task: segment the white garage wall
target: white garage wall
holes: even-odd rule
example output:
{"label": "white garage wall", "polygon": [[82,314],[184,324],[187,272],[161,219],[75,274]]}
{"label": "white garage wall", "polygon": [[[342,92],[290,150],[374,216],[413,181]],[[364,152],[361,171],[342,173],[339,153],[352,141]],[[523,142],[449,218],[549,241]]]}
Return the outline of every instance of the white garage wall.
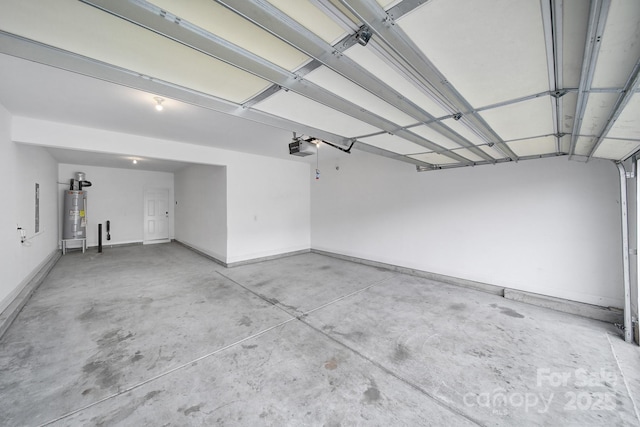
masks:
{"label": "white garage wall", "polygon": [[232,263],[244,260],[310,249],[310,210],[309,165],[305,163],[279,160],[256,156],[251,156],[227,167],[229,240],[227,262]]}
{"label": "white garage wall", "polygon": [[609,161],[593,160],[586,164],[557,158],[481,167],[418,173],[412,166],[357,151],[349,156],[342,156],[336,164],[324,164],[320,181],[312,183],[312,248],[475,281],[599,305],[623,307],[623,294],[619,205],[619,183],[616,165]]}
{"label": "white garage wall", "polygon": [[283,160],[197,145],[64,124],[23,117],[12,117],[12,137],[14,141],[30,144],[91,151],[115,153],[223,166],[227,167],[227,263],[233,263],[260,257],[276,255],[310,248],[310,192],[308,178],[310,168],[307,163],[291,160]]}
{"label": "white garage wall", "polygon": [[175,238],[179,241],[188,245],[223,262],[227,262],[227,193],[226,168],[221,166],[195,165],[181,169],[175,173]]}
{"label": "white garage wall", "polygon": [[0,266],[4,279],[0,285],[0,301],[4,303],[0,308],[6,308],[8,295],[15,291],[22,279],[20,268],[16,267],[21,248],[16,227],[17,214],[16,209],[17,190],[15,184],[17,175],[16,154],[16,147],[11,140],[11,116],[5,108],[0,105],[0,175],[4,184],[4,197],[12,203],[6,203],[5,209],[0,209]]}
{"label": "white garage wall", "polygon": [[[57,250],[57,196],[56,192],[57,164],[45,149],[14,144],[10,138],[11,118],[8,112],[0,104],[0,175],[3,186],[3,203],[0,212],[0,270],[2,274],[0,281],[0,313],[4,310],[38,270]],[[40,232],[35,235],[35,183],[40,184]],[[21,245],[17,225],[25,228],[28,240]]]}
{"label": "white garage wall", "polygon": [[[59,164],[58,169],[58,176],[59,186],[59,202],[62,210],[63,204],[63,192],[69,188],[68,181],[75,176],[76,172],[84,172],[88,181],[92,182],[92,186],[87,188],[87,246],[98,246],[98,224],[103,224],[103,245],[110,245],[142,242],[144,238],[144,189],[165,188],[169,190],[169,237],[173,239],[174,221],[173,203],[174,177],[172,173],[66,164]],[[106,220],[110,220],[111,240],[107,241]],[[62,239],[62,216],[60,216],[59,238]],[[79,242],[69,242],[69,247],[79,247]]]}

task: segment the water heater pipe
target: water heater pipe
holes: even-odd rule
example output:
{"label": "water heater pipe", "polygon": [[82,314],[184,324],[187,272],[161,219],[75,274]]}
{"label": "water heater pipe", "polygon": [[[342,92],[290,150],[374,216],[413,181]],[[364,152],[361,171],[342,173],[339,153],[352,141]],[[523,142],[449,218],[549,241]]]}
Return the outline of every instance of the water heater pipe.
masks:
{"label": "water heater pipe", "polygon": [[98,253],[102,253],[102,224],[98,224]]}

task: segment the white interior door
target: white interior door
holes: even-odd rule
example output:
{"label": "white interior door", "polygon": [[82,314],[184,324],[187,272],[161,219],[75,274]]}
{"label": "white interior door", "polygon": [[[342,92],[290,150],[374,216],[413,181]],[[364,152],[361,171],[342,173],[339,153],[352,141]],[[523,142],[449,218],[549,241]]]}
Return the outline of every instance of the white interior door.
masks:
{"label": "white interior door", "polygon": [[144,205],[145,209],[144,222],[144,244],[169,242],[169,189],[146,189],[144,196]]}

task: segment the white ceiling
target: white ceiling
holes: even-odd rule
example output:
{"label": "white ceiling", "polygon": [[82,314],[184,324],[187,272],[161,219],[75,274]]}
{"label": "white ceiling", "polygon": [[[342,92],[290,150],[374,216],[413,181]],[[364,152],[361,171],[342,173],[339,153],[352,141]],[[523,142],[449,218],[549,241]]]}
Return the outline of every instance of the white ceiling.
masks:
{"label": "white ceiling", "polygon": [[[154,171],[174,173],[185,167],[192,164],[176,161],[128,155],[121,155],[106,153],[100,153],[84,151],[55,148],[48,147],[47,150],[59,163],[94,166],[112,168]],[[132,163],[135,159],[136,163]]]}
{"label": "white ceiling", "polygon": [[[289,159],[287,147],[293,131],[346,146],[356,138],[355,148],[393,157],[428,170],[552,156],[595,157],[623,161],[640,147],[638,72],[640,68],[640,3],[636,0],[519,0],[400,0],[267,0],[98,0],[42,2],[34,0],[4,1],[0,22],[0,101],[12,114]],[[112,166],[129,160],[126,153],[116,156],[80,154],[57,150],[52,152],[60,161]],[[354,34],[362,27],[374,35],[365,47],[355,42]],[[182,165],[149,160],[147,167],[170,171]],[[153,108],[155,95],[165,98],[165,110],[159,114]]]}

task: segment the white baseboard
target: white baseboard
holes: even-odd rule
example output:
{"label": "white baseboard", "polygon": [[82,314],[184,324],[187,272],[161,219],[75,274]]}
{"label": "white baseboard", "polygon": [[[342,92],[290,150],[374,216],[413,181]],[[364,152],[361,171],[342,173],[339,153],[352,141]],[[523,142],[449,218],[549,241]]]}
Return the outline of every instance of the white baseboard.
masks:
{"label": "white baseboard", "polygon": [[62,255],[60,250],[56,249],[25,278],[0,304],[0,339],[13,322],[24,306]]}
{"label": "white baseboard", "polygon": [[583,303],[570,300],[531,293],[494,285],[448,276],[394,265],[340,254],[322,250],[312,249],[311,252],[366,265],[384,268],[401,273],[424,278],[461,287],[469,288],[489,293],[513,300],[585,317],[610,323],[623,323],[623,311],[618,309]]}

